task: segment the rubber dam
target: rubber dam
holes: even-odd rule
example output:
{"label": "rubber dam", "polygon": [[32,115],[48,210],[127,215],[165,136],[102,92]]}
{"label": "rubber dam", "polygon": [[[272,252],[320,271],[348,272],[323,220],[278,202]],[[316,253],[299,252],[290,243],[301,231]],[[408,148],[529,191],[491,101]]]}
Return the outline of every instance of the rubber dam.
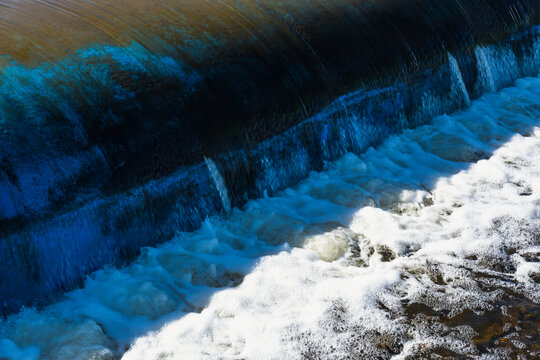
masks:
{"label": "rubber dam", "polygon": [[436,116],[464,110],[482,96],[510,86],[518,79],[538,75],[540,60],[540,0],[291,0],[276,2],[264,0],[165,0],[158,3],[146,0],[96,0],[92,1],[42,0],[0,0],[0,312],[6,316],[18,312],[22,306],[43,306],[54,302],[67,291],[81,287],[88,274],[105,267],[124,267],[139,256],[141,249],[167,242],[179,232],[196,231],[211,217],[226,217],[252,200],[271,197],[307,178],[312,171],[324,171],[325,165],[350,153],[359,155],[393,135],[431,123]]}

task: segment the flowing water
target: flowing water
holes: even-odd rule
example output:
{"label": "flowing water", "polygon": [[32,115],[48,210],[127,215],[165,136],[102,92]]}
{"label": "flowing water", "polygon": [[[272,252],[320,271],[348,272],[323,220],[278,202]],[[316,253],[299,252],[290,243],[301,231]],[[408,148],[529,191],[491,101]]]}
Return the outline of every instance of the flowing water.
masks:
{"label": "flowing water", "polygon": [[[83,288],[66,293],[61,301],[42,309],[27,308],[4,319],[0,325],[0,358],[105,359],[358,359],[476,358],[481,359],[531,359],[540,357],[540,131],[540,78],[519,79],[514,86],[473,101],[468,110],[435,118],[432,124],[391,136],[379,146],[357,156],[349,153],[278,195],[250,201],[241,209],[232,209],[226,217],[208,218],[197,232],[180,233],[162,246],[144,248],[139,258],[123,268],[106,268],[89,276]],[[212,159],[205,159],[224,204],[228,204],[227,189]]]}
{"label": "flowing water", "polygon": [[[511,86],[516,79],[537,75],[540,67],[540,0],[309,0],[163,0],[159,2],[147,0],[0,0],[0,260],[0,317],[19,312],[22,306],[43,306],[56,302],[63,293],[82,286],[87,275],[108,265],[123,266],[137,258],[141,248],[167,242],[179,231],[196,231],[207,217],[233,216],[233,208],[241,208],[251,199],[274,196],[334,161],[349,153],[359,155],[396,133],[430,123],[435,116],[462,110],[483,94]],[[128,343],[154,325],[142,325],[123,332]],[[252,260],[276,251],[277,244],[294,241],[281,238],[265,250],[253,250]],[[349,218],[332,214],[334,222],[347,227]],[[179,297],[162,310],[158,314],[178,308]],[[309,235],[331,229],[315,224]]]}

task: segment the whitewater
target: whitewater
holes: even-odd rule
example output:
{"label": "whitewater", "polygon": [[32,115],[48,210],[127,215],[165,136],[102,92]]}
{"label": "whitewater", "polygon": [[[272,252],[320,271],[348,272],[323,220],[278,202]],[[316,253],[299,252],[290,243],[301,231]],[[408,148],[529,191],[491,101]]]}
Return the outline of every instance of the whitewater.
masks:
{"label": "whitewater", "polygon": [[[435,118],[431,124],[391,136],[379,146],[359,155],[349,154],[325,165],[325,169],[274,196],[250,201],[241,209],[231,209],[226,217],[209,217],[197,231],[179,234],[160,246],[144,248],[136,260],[121,268],[105,268],[88,277],[83,288],[66,293],[60,301],[44,308],[26,308],[0,322],[0,359],[369,359],[466,358],[481,359],[528,359],[540,357],[540,128],[540,77],[517,80],[513,86],[471,102],[469,109]],[[206,159],[210,171],[218,171],[210,159]],[[219,195],[229,205],[225,188]]]}

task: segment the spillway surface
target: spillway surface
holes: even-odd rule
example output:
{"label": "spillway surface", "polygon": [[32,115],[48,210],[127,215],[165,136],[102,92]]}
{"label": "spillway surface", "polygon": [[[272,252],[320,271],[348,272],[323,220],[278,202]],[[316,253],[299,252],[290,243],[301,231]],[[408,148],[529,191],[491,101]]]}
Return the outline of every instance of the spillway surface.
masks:
{"label": "spillway surface", "polygon": [[102,269],[88,278],[82,289],[66,293],[62,301],[42,309],[26,309],[0,322],[0,358],[111,359],[121,356],[126,359],[338,359],[360,358],[407,359],[443,357],[485,359],[532,359],[540,356],[538,325],[540,319],[540,79],[524,77],[508,88],[473,101],[468,110],[434,118],[432,124],[391,136],[379,146],[358,155],[348,153],[296,185],[271,196],[251,201],[241,210],[235,208],[227,217],[209,217],[196,232],[181,232],[161,246],[145,248],[138,259],[126,267]]}
{"label": "spillway surface", "polygon": [[24,305],[43,305],[55,301],[63,292],[81,286],[85,276],[105,266],[119,266],[137,257],[141,248],[169,240],[175,232],[196,230],[208,216],[223,215],[253,199],[275,194],[350,151],[358,155],[390,135],[428,123],[434,116],[462,109],[483,94],[508,86],[516,79],[537,74],[540,61],[540,0],[367,0],[207,1],[197,0],[134,1],[1,0],[0,5],[0,258],[4,259],[0,279],[0,315],[16,312]]}

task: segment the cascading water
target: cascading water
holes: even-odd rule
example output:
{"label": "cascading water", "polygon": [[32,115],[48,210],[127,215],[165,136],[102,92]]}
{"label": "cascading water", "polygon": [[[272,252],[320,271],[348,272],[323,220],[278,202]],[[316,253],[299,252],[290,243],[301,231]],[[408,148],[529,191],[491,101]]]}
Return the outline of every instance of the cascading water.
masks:
{"label": "cascading water", "polygon": [[[168,1],[159,7],[145,0],[130,2],[102,0],[95,2],[45,2],[4,0],[0,24],[0,102],[0,256],[5,259],[0,281],[3,314],[17,311],[23,305],[45,305],[67,290],[79,286],[86,275],[106,265],[120,265],[137,256],[140,248],[166,241],[177,231],[195,230],[207,216],[223,214],[253,198],[274,194],[349,151],[358,154],[394,133],[429,122],[434,116],[466,107],[470,99],[511,84],[517,78],[536,74],[538,56],[537,1],[521,0],[460,1],[402,0],[387,3],[351,0],[304,2],[212,2]],[[209,168],[205,158],[211,158],[215,166]]]}
{"label": "cascading water", "polygon": [[538,168],[540,85],[540,37],[538,1],[360,1],[214,2],[166,1],[158,7],[147,1],[46,2],[1,0],[0,5],[0,189],[0,306],[5,319],[0,323],[0,358],[102,359],[125,358],[251,359],[442,358],[534,358],[540,355],[537,325],[539,318]]}
{"label": "cascading water", "polygon": [[219,172],[215,163],[212,159],[205,157],[205,162],[207,166],[210,173],[211,178],[213,179],[214,183],[222,201],[223,208],[228,214],[231,210],[231,204],[226,185],[222,176]]}
{"label": "cascading water", "polygon": [[[64,300],[41,310],[27,309],[9,317],[0,325],[0,356],[20,358],[112,358],[127,351],[126,359],[188,358],[192,359],[237,358],[260,359],[339,359],[348,357],[409,359],[434,355],[490,359],[539,357],[537,325],[540,316],[538,274],[539,239],[538,196],[540,133],[540,78],[526,78],[497,94],[487,95],[473,102],[469,110],[436,118],[433,124],[392,136],[376,149],[371,148],[359,157],[349,153],[290,189],[247,203],[243,210],[234,209],[227,218],[208,218],[197,232],[178,233],[175,238],[157,248],[144,248],[141,256],[126,268],[101,270],[87,279],[84,288],[66,294]],[[224,185],[213,160],[205,160],[218,188]],[[142,337],[130,344],[150,330],[160,331]]]}

